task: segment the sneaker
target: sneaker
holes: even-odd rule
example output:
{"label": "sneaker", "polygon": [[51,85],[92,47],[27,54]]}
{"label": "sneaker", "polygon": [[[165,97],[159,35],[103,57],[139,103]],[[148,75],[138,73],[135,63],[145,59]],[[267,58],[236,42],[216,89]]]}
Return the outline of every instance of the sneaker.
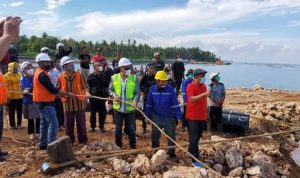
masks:
{"label": "sneaker", "polygon": [[106,129],[104,128],[100,128],[100,132],[102,133],[106,133]]}
{"label": "sneaker", "polygon": [[205,168],[205,166],[201,163],[197,161],[193,161],[195,162],[192,162],[192,166],[199,168]]}
{"label": "sneaker", "polygon": [[22,129],[22,127],[23,126],[19,125],[18,124],[17,129]]}
{"label": "sneaker", "polygon": [[12,131],[13,130],[16,130],[18,128],[15,126],[11,126]]}
{"label": "sneaker", "polygon": [[31,134],[29,138],[30,140],[34,140],[35,138],[34,134]]}
{"label": "sneaker", "polygon": [[39,150],[46,150],[47,149],[47,145],[44,146],[40,145],[39,148]]}

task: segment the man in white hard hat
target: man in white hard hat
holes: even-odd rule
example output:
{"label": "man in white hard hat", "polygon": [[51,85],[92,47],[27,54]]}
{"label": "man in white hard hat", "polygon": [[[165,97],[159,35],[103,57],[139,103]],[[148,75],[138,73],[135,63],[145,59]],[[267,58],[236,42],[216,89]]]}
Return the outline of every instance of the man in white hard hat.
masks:
{"label": "man in white hard hat", "polygon": [[158,71],[162,71],[164,69],[165,65],[165,63],[160,59],[161,55],[161,53],[157,52],[156,51],[153,55],[154,58],[153,58],[151,63],[146,66],[151,65],[154,67],[154,68],[156,72]]}
{"label": "man in white hard hat", "polygon": [[64,124],[65,122],[65,129],[66,133],[70,138],[72,143],[75,144],[75,140],[74,131],[75,123],[76,121],[77,132],[79,144],[87,144],[87,139],[85,114],[86,104],[86,98],[90,96],[88,92],[88,86],[85,78],[83,74],[78,71],[75,71],[74,61],[70,56],[66,56],[61,59],[61,65],[64,71],[59,75],[58,80],[57,87],[63,91],[66,92],[75,94],[75,96],[61,97],[64,108],[65,118]]}
{"label": "man in white hard hat", "polygon": [[55,61],[60,60],[62,57],[67,56],[72,52],[72,48],[73,47],[69,46],[69,50],[67,50],[65,49],[65,45],[62,43],[58,43],[56,46]]}
{"label": "man in white hard hat", "polygon": [[225,98],[225,88],[224,84],[220,82],[220,73],[219,73],[214,72],[210,74],[211,83],[209,85],[209,120],[212,131],[213,130],[222,132],[223,131],[222,116],[222,111],[223,105]]}
{"label": "man in white hard hat", "polygon": [[55,107],[55,100],[56,94],[67,94],[66,92],[62,91],[57,88],[52,84],[48,73],[51,69],[51,60],[49,56],[45,53],[41,53],[36,56],[35,62],[36,61],[39,67],[36,70],[34,74],[33,85],[33,102],[37,103],[39,112],[41,116],[40,121],[40,138],[39,149],[44,150],[46,149],[48,144],[56,140],[57,133],[58,129],[58,124]]}
{"label": "man in white hard hat", "polygon": [[[113,75],[110,85],[110,95],[115,99],[125,101],[130,103],[136,106],[139,100],[140,92],[139,82],[135,75],[131,75],[132,69],[132,64],[129,59],[125,58],[121,58],[118,64],[120,69],[120,73]],[[125,124],[125,129],[129,137],[129,144],[132,149],[136,148],[135,125],[135,109],[131,105],[118,101],[114,101],[113,104],[114,113],[115,129],[115,141],[118,146],[122,148],[122,129],[123,121]]]}
{"label": "man in white hard hat", "polygon": [[42,47],[40,51],[42,53],[50,54],[49,53],[49,48],[47,47]]}

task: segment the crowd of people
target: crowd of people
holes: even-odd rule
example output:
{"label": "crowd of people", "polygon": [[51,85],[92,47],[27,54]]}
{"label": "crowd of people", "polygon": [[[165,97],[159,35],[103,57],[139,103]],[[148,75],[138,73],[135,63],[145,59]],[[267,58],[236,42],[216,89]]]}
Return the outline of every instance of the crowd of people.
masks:
{"label": "crowd of people", "polygon": [[[107,60],[102,54],[102,49],[97,48],[95,57],[90,55],[87,47],[83,46],[79,55],[80,65],[79,70],[75,70],[75,61],[70,55],[73,47],[68,46],[68,51],[63,43],[58,43],[55,56],[49,57],[49,47],[43,47],[34,59],[38,66],[34,68],[32,62],[26,61],[20,64],[13,60],[8,65],[8,71],[0,73],[0,140],[3,132],[3,110],[5,105],[8,109],[10,129],[22,129],[22,118],[27,119],[29,139],[39,138],[39,149],[46,150],[48,144],[56,140],[58,131],[64,129],[66,135],[70,137],[72,143],[75,144],[75,124],[79,144],[86,144],[88,140],[86,124],[86,109],[89,104],[90,120],[90,132],[96,131],[98,114],[98,125],[100,133],[106,133],[105,123],[109,105],[113,110],[115,143],[122,149],[123,130],[128,136],[130,149],[136,149],[136,114],[135,109],[140,101],[144,104],[142,106],[144,114],[165,131],[167,135],[176,141],[176,125],[181,122],[182,131],[188,130],[189,140],[189,152],[196,158],[200,158],[198,145],[207,121],[209,120],[207,128],[222,132],[222,109],[225,98],[225,89],[224,84],[220,83],[220,73],[210,73],[211,83],[206,87],[205,82],[207,70],[201,69],[188,69],[186,74],[181,52],[177,53],[177,59],[170,65],[165,65],[159,52],[154,52],[152,61],[144,68],[141,64],[140,70],[135,69],[130,59],[123,57],[118,51],[110,67]],[[9,17],[0,23],[0,63],[6,54],[2,51],[8,51],[9,45],[17,38],[21,21],[20,17]],[[152,125],[151,134],[151,146],[155,148],[160,146],[160,131]],[[142,137],[147,133],[147,123],[144,117],[142,123]],[[176,158],[175,148],[170,148],[168,152],[169,158]],[[201,163],[192,159],[193,166],[202,167]],[[0,158],[4,159],[8,153],[0,150]],[[178,98],[179,94],[183,95],[182,108]],[[113,103],[96,97],[114,99]],[[174,146],[173,142],[168,139],[168,146]],[[17,123],[15,119],[15,113],[17,117]]]}

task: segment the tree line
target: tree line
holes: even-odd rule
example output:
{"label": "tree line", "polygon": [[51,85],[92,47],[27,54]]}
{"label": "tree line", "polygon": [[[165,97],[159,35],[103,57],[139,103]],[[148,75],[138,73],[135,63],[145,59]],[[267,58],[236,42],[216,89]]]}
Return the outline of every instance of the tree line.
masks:
{"label": "tree line", "polygon": [[148,60],[152,59],[154,52],[160,52],[163,59],[175,59],[178,52],[182,53],[184,59],[199,61],[214,62],[218,59],[216,55],[212,52],[208,51],[203,51],[198,47],[187,48],[181,47],[169,47],[165,48],[159,47],[152,47],[147,44],[143,44],[139,43],[135,40],[128,39],[127,41],[122,41],[118,44],[116,41],[108,42],[104,39],[101,43],[97,41],[96,42],[88,41],[80,40],[82,41],[77,41],[71,38],[69,39],[60,39],[54,36],[50,36],[46,33],[42,33],[41,37],[34,36],[28,37],[26,35],[20,36],[14,44],[14,46],[18,49],[20,54],[24,56],[31,57],[35,57],[42,47],[48,47],[50,50],[50,56],[54,56],[56,49],[56,44],[60,42],[64,43],[67,48],[72,45],[73,51],[70,55],[77,58],[83,46],[87,47],[91,55],[95,54],[96,49],[99,48],[103,49],[103,56],[105,56],[109,59],[113,59],[117,51],[123,55],[133,60]]}

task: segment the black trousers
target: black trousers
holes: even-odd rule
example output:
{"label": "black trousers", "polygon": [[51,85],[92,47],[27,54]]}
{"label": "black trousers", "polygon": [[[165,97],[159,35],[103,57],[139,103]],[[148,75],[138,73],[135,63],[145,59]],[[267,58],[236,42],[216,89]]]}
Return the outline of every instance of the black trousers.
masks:
{"label": "black trousers", "polygon": [[[143,98],[143,111],[145,112],[146,109],[147,97],[148,94],[145,94]],[[147,125],[146,120],[143,116],[142,119],[142,128],[145,129],[147,128]]]}
{"label": "black trousers", "polygon": [[177,79],[175,80],[176,84],[176,94],[178,97],[179,93],[181,87],[182,81],[182,79]]}
{"label": "black trousers", "polygon": [[187,121],[185,117],[186,113],[186,105],[184,105],[184,112],[182,118],[182,128],[188,127],[187,126]]}
{"label": "black trousers", "polygon": [[63,106],[62,102],[60,98],[56,98],[55,101],[55,108],[58,121],[59,125],[60,126],[64,126],[64,113]]}
{"label": "black trousers", "polygon": [[28,119],[28,134],[39,134],[40,128],[40,118],[37,118],[33,119]]}
{"label": "black trousers", "polygon": [[[200,138],[201,138],[203,133],[204,127],[204,126],[206,122],[201,120],[188,120],[187,123],[188,127],[189,141],[189,145],[188,149],[189,153],[193,155],[195,158],[199,159],[200,157],[199,146],[198,146]],[[197,161],[193,159],[192,157],[192,161]]]}
{"label": "black trousers", "polygon": [[214,106],[210,106],[209,109],[209,116],[211,127],[212,130],[217,131],[218,129],[218,124],[222,123],[222,108],[220,107]]}
{"label": "black trousers", "polygon": [[98,112],[99,120],[99,128],[104,128],[104,126],[106,118],[107,113],[106,109],[105,102],[106,101],[102,100],[91,99],[90,102],[90,107],[91,111],[90,118],[90,122],[91,128],[95,128],[96,126],[96,115]]}
{"label": "black trousers", "polygon": [[21,126],[22,122],[22,102],[23,104],[22,98],[20,99],[11,99],[8,103],[9,112],[9,116],[10,126],[12,127],[16,127],[15,117],[15,113],[17,110],[17,126]]}

